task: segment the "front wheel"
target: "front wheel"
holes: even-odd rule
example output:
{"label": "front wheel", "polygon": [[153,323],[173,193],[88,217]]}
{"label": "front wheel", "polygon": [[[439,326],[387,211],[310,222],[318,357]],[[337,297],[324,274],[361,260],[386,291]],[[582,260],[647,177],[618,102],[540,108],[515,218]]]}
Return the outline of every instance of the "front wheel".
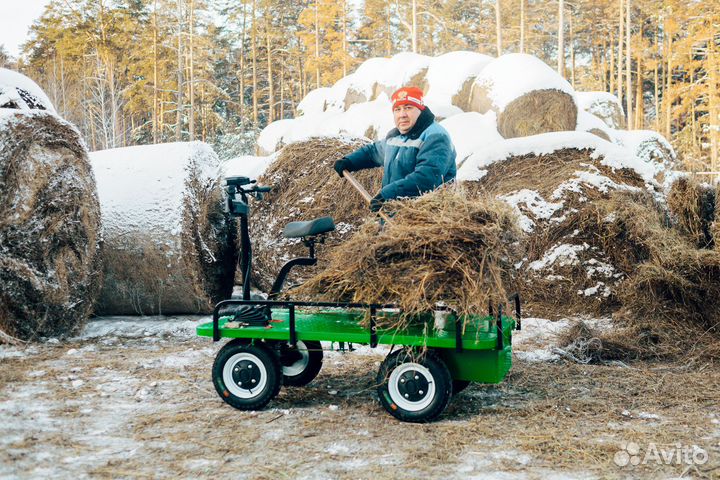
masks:
{"label": "front wheel", "polygon": [[278,357],[272,350],[260,344],[253,345],[230,342],[223,347],[216,356],[212,371],[213,382],[216,390],[222,399],[231,406],[241,410],[255,410],[264,408],[279,392],[281,385],[281,369]]}
{"label": "front wheel", "polygon": [[378,394],[381,403],[388,413],[401,421],[414,422],[428,422],[438,417],[445,409],[450,401],[452,388],[452,380],[448,369],[444,362],[431,351],[420,354],[406,350],[400,350],[390,355],[381,365],[378,374]]}

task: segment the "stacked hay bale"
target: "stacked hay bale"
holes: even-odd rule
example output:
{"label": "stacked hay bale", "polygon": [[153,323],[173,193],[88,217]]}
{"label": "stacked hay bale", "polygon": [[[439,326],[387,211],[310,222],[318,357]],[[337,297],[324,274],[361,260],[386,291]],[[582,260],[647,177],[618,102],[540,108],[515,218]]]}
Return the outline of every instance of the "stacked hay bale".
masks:
{"label": "stacked hay bale", "polygon": [[97,179],[103,223],[104,249],[103,255],[105,283],[98,302],[96,313],[104,315],[129,314],[164,314],[210,312],[215,302],[228,298],[232,292],[237,255],[235,223],[223,211],[222,185],[219,179],[219,159],[208,145],[197,142],[122,148],[92,153],[91,160]]}
{"label": "stacked hay bale", "polygon": [[431,57],[415,53],[407,52],[403,52],[395,55],[387,62],[379,72],[374,91],[373,98],[377,98],[382,92],[389,98],[399,88],[406,86],[415,86],[420,88],[424,91],[427,90],[427,82],[426,77],[431,60]]}
{"label": "stacked hay bale", "polygon": [[[264,291],[268,291],[281,267],[289,259],[300,256],[307,256],[307,248],[297,239],[287,239],[282,236],[283,226],[292,221],[305,221],[324,216],[332,216],[336,225],[336,231],[330,235],[326,244],[318,246],[317,255],[319,260],[318,267],[292,270],[287,282],[296,283],[311,276],[326,265],[329,251],[349,237],[370,213],[366,203],[352,187],[333,170],[334,162],[365,144],[363,139],[325,138],[314,138],[286,146],[259,180],[260,184],[271,186],[273,190],[265,196],[264,200],[251,204],[250,235],[253,242],[253,282]],[[358,172],[356,176],[373,195],[380,188],[382,173],[381,168]]]}
{"label": "stacked hay bale", "polygon": [[470,95],[473,83],[484,67],[492,61],[492,57],[475,52],[461,51],[447,53],[434,58],[430,62],[426,76],[427,87],[425,101],[434,112],[444,106],[452,105],[458,107],[462,111],[470,111]]}
{"label": "stacked hay bale", "polygon": [[668,206],[673,217],[674,222],[679,232],[684,235],[698,248],[713,248],[715,241],[711,229],[715,220],[716,204],[715,189],[707,184],[702,184],[685,177],[681,177],[672,183],[667,199]]}
{"label": "stacked hay bale", "polygon": [[99,262],[100,214],[94,178],[88,162],[87,149],[78,132],[72,125],[45,111],[27,111],[0,109],[0,329],[10,335],[24,339],[33,339],[44,336],[58,336],[75,333],[82,327],[92,311],[101,281]]}
{"label": "stacked hay bale", "polygon": [[577,131],[585,131],[593,134],[607,141],[612,141],[610,130],[602,120],[594,115],[583,110],[579,110],[578,119]]}
{"label": "stacked hay bale", "polygon": [[666,172],[675,168],[677,164],[677,156],[671,144],[659,133],[649,130],[635,130],[629,131],[619,130],[615,130],[610,132],[614,142],[622,146],[649,165],[653,165],[656,170],[656,179],[661,182],[664,180]]}
{"label": "stacked hay bale", "polygon": [[506,140],[470,156],[458,173],[458,178],[468,190],[496,196],[514,207],[527,240],[526,259],[518,265],[523,296],[533,314],[553,317],[572,314],[603,314],[612,312],[619,307],[618,288],[633,267],[621,262],[601,243],[596,230],[588,223],[595,218],[588,213],[598,201],[609,198],[614,191],[626,191],[652,198],[651,192],[659,193],[657,185],[652,182],[652,170],[617,147],[590,134],[579,132],[562,132],[535,136],[532,142],[527,139]]}
{"label": "stacked hay bale", "polygon": [[476,78],[470,96],[470,105],[473,111],[484,113],[492,110],[497,114],[497,129],[504,138],[513,138],[557,131],[570,131],[576,129],[578,112],[574,90],[569,83],[538,58],[525,54],[506,54],[487,64]]}

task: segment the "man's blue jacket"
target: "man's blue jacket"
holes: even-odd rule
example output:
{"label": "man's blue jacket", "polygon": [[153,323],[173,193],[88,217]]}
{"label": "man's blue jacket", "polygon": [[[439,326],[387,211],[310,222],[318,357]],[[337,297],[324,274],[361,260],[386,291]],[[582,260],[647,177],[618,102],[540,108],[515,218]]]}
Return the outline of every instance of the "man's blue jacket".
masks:
{"label": "man's blue jacket", "polygon": [[391,130],[385,139],[360,148],[346,157],[345,167],[349,172],[363,169],[384,166],[384,171],[381,194],[386,201],[400,197],[415,197],[435,189],[444,183],[456,179],[456,153],[448,132],[435,121],[432,112],[426,107],[422,112],[412,129],[405,136],[396,129]]}

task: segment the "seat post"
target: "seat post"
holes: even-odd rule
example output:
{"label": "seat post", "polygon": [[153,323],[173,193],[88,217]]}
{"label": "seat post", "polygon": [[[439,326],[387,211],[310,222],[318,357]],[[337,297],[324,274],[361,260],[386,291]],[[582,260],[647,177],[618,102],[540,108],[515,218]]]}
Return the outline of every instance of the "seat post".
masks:
{"label": "seat post", "polygon": [[315,241],[314,237],[306,237],[308,238],[303,238],[303,242],[309,249],[309,258],[314,259],[315,257]]}

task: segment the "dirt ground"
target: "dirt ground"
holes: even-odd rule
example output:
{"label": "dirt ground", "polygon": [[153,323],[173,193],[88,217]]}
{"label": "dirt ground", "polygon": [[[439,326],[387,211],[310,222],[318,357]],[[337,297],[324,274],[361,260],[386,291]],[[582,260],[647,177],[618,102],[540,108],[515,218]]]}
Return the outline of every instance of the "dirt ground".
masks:
{"label": "dirt ground", "polygon": [[473,385],[458,395],[438,422],[423,425],[401,423],[388,416],[379,404],[374,387],[376,371],[387,350],[363,348],[351,353],[327,351],[321,375],[306,388],[285,388],[264,411],[240,412],[225,404],[214,391],[210,377],[211,362],[221,345],[193,335],[197,317],[164,319],[104,318],[90,324],[83,336],[68,342],[51,341],[24,347],[0,346],[0,478],[231,478],[235,479],[416,478],[566,479],[585,478],[720,478],[720,368],[698,361],[601,365],[580,365],[559,359],[551,350],[553,334],[564,324],[530,319],[516,338],[515,364],[505,383],[498,385]]}

